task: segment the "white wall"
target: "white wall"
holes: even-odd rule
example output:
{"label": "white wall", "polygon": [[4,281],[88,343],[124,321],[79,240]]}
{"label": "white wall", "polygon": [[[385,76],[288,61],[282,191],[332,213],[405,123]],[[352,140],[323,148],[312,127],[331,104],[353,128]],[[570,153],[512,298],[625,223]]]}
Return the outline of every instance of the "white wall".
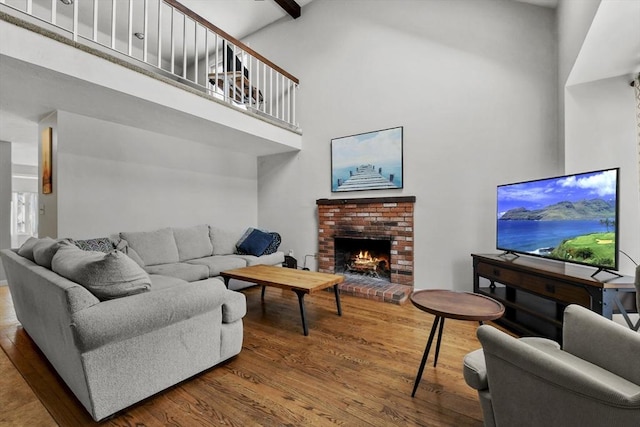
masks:
{"label": "white wall", "polygon": [[240,229],[257,224],[257,206],[256,157],[227,151],[207,145],[170,137],[157,133],[65,112],[59,110],[57,124],[57,166],[56,170],[58,213],[58,236],[80,238],[98,237],[121,231],[140,231],[169,226],[187,226],[202,223],[220,224]]}
{"label": "white wall", "polygon": [[[304,255],[317,252],[317,226],[316,199],[330,197],[416,196],[415,255],[415,288],[472,289],[471,252],[495,252],[495,185],[557,174],[561,169],[557,147],[557,58],[554,10],[510,1],[482,0],[437,1],[344,1],[316,0],[305,7],[301,19],[281,21],[249,38],[250,45],[301,79],[297,102],[299,117],[303,130],[303,150],[298,154],[273,155],[259,159],[259,225],[282,232],[284,250],[293,249],[301,263]],[[330,189],[330,139],[395,126],[404,126],[404,190],[331,194]]]}
{"label": "white wall", "polygon": [[[11,143],[6,141],[0,141],[0,249],[6,249],[11,247],[11,224],[10,220],[11,208],[11,193],[12,189],[11,180],[12,169],[11,162]],[[0,264],[0,281],[4,281],[6,277],[1,261]]]}
{"label": "white wall", "polygon": [[[607,46],[609,32],[594,27],[593,22],[600,18],[610,16],[612,11],[626,11],[631,4],[623,1],[579,0],[562,0],[558,12],[559,62],[561,66],[560,82],[563,105],[561,117],[564,127],[561,137],[565,153],[564,166],[567,173],[579,172],[620,166],[620,202],[619,248],[640,263],[640,189],[638,183],[637,122],[633,88],[629,86],[631,70],[623,75],[618,72],[608,72],[615,68],[593,67],[601,71],[600,76],[590,71],[591,81],[570,86],[566,85],[576,71],[576,63],[582,60],[583,66],[594,53],[593,49],[602,45],[606,46],[597,54],[597,61],[604,63],[618,63],[620,59],[615,56],[617,51],[624,50],[626,46],[616,46],[615,50]],[[629,51],[633,52],[640,34],[637,24],[637,13],[617,13],[629,22],[611,22],[610,26],[616,25],[616,31],[626,28],[631,28],[632,33],[620,38],[629,43]],[[626,256],[620,254],[620,272],[633,276],[635,266]],[[584,75],[584,70],[578,70]]]}

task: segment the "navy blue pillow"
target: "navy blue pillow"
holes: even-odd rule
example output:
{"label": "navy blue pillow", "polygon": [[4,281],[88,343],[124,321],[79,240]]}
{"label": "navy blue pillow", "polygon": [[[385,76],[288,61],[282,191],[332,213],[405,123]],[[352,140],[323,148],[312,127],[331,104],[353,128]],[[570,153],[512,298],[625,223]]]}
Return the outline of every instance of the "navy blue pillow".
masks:
{"label": "navy blue pillow", "polygon": [[244,241],[237,247],[243,252],[251,255],[258,256],[262,256],[273,240],[273,236],[269,234],[256,229],[254,229]]}

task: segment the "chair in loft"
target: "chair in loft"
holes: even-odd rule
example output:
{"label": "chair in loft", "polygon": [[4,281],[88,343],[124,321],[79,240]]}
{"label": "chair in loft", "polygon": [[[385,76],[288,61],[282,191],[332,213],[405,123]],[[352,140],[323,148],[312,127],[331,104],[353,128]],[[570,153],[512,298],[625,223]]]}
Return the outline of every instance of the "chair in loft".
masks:
{"label": "chair in loft", "polygon": [[[233,50],[228,44],[224,43],[226,51],[226,61],[222,72],[214,73],[209,73],[208,77],[211,84],[221,89],[229,98],[238,103],[253,104],[262,104],[264,100],[263,94],[256,87],[251,85],[247,68],[243,66],[241,60],[234,54]],[[235,58],[235,68],[233,65],[233,58]]]}

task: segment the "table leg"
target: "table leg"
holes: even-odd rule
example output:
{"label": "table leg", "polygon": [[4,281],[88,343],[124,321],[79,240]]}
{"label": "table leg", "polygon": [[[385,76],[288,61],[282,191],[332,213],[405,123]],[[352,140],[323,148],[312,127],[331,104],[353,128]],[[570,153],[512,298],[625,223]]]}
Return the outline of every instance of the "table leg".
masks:
{"label": "table leg", "polygon": [[338,315],[341,316],[342,316],[341,304],[340,300],[338,284],[337,284],[333,286],[336,302]]}
{"label": "table leg", "polygon": [[419,383],[421,379],[426,362],[438,324],[441,318],[440,316],[436,316],[432,327],[426,347],[423,356],[416,378],[411,396],[414,397]]}
{"label": "table leg", "polygon": [[261,294],[261,301],[265,302],[264,301],[265,293],[266,286],[262,285]]}
{"label": "table leg", "polygon": [[305,292],[303,291],[298,290],[294,290],[298,297],[303,328],[304,335],[308,337],[308,329],[306,321],[306,316],[304,302],[304,298]]}
{"label": "table leg", "polygon": [[440,347],[443,330],[445,319],[446,318],[442,317],[440,323],[435,354],[434,365],[433,365],[435,369],[437,362],[439,354]]}
{"label": "table leg", "polygon": [[228,277],[223,277],[224,283],[227,289],[229,288],[229,286],[230,278]]}

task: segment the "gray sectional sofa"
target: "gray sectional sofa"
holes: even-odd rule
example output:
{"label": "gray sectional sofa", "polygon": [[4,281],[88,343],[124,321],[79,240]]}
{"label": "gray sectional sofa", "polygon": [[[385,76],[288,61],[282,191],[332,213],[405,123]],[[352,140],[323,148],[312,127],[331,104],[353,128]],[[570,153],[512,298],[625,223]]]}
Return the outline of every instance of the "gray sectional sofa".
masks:
{"label": "gray sectional sofa", "polygon": [[207,225],[145,232],[121,233],[101,248],[102,252],[84,250],[69,240],[31,239],[20,248],[0,251],[18,320],[77,398],[96,421],[100,420],[238,354],[242,349],[243,333],[242,319],[246,313],[246,301],[243,294],[227,289],[218,276],[222,270],[261,263],[280,264],[285,256],[278,252],[260,256],[236,254],[237,235]]}

